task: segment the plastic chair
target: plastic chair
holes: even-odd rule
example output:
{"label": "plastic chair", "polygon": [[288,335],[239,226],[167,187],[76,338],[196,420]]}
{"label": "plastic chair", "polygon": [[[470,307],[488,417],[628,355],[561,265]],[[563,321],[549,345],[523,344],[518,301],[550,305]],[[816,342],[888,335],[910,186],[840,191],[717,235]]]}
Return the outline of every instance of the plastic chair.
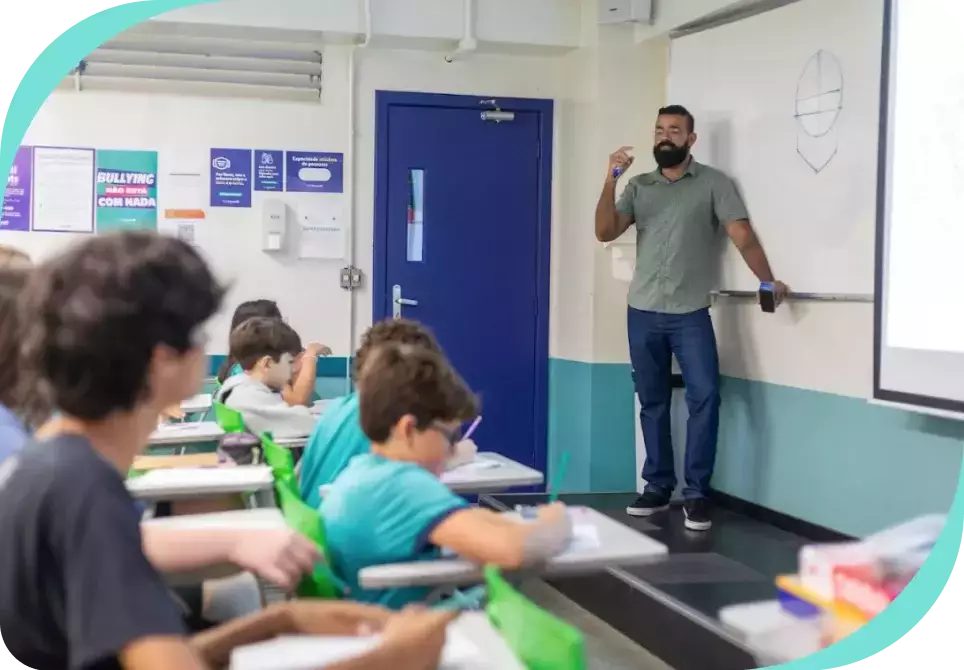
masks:
{"label": "plastic chair", "polygon": [[294,478],[294,460],[290,450],[280,446],[274,441],[271,433],[264,433],[261,438],[265,461],[276,475],[286,476],[290,474]]}
{"label": "plastic chair", "polygon": [[315,543],[323,557],[324,563],[317,566],[313,574],[305,577],[296,590],[298,597],[305,598],[338,599],[344,595],[345,587],[332,572],[330,557],[323,520],[320,513],[309,506],[301,500],[296,488],[292,489],[284,485],[280,485],[276,474],[276,488],[282,513],[289,527]]}
{"label": "plastic chair", "polygon": [[222,403],[215,401],[213,405],[215,419],[221,429],[226,433],[244,433],[246,430],[241,414],[237,411],[228,407]]}
{"label": "plastic chair", "polygon": [[489,566],[484,569],[489,601],[486,609],[489,619],[515,654],[528,670],[587,670],[584,638],[580,631],[537,606],[522,595],[503,579],[498,568]]}

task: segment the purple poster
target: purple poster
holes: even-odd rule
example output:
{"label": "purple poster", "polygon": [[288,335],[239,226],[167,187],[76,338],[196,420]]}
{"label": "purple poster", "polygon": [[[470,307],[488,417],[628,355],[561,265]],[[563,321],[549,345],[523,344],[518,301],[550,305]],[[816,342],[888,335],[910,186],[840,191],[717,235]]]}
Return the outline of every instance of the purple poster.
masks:
{"label": "purple poster", "polygon": [[252,151],[248,149],[229,149],[213,148],[211,154],[210,207],[227,207],[250,208],[252,200]]}
{"label": "purple poster", "polygon": [[343,187],[344,157],[342,153],[305,152],[287,151],[286,156],[286,192],[343,193]]}
{"label": "purple poster", "polygon": [[32,189],[32,148],[24,146],[20,146],[17,151],[9,173],[3,199],[2,212],[0,219],[0,230],[28,231],[30,227],[30,220]]}

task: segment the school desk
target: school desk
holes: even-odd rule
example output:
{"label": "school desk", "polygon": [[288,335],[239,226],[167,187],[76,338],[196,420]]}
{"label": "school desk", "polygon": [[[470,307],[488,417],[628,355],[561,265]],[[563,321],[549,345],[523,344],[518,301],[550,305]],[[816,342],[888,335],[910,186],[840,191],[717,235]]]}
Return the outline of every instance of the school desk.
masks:
{"label": "school desk", "polygon": [[[614,567],[642,564],[661,558],[668,553],[666,546],[589,507],[571,507],[569,511],[574,531],[574,539],[567,550],[542,564],[529,567],[526,571],[537,575],[552,576],[594,573]],[[397,563],[365,568],[359,574],[359,582],[364,589],[382,589],[406,586],[457,586],[477,583],[482,580],[482,567],[472,562],[458,558],[443,558],[431,561]]]}
{"label": "school desk", "polygon": [[[284,530],[288,527],[280,510],[274,507],[239,510],[206,514],[196,514],[158,518],[142,521],[143,526],[161,526],[189,530],[221,530],[225,529],[236,530]],[[167,582],[172,585],[198,584],[208,579],[218,579],[238,573],[238,567],[231,565],[207,566],[200,570],[184,573],[165,575]]]}
{"label": "school desk", "polygon": [[[443,473],[440,478],[452,491],[464,494],[474,494],[502,492],[512,488],[539,485],[544,481],[543,474],[496,453],[484,452],[476,455],[473,461]],[[319,487],[319,495],[324,498],[330,486],[326,484]]]}
{"label": "school desk", "polygon": [[[238,648],[232,653],[230,670],[315,670],[328,664],[356,656],[374,647],[378,642],[377,637],[353,638],[314,636],[285,636],[270,641]],[[439,670],[524,670],[522,666],[484,614],[479,612],[467,612],[449,625],[447,640]]]}
{"label": "school desk", "polygon": [[[128,480],[126,486],[133,497],[141,500],[168,501],[208,498],[232,494],[254,494],[273,489],[274,481],[270,467],[261,465],[239,465],[235,466],[164,468],[154,469],[147,473]],[[190,458],[184,456],[168,458]]]}
{"label": "school desk", "polygon": [[496,453],[490,452],[483,452],[476,455],[473,461],[443,473],[441,479],[451,490],[461,493],[486,493],[501,492],[511,488],[540,485],[545,479],[542,473]]}
{"label": "school desk", "polygon": [[217,442],[225,433],[216,422],[205,422],[161,424],[149,437],[149,446],[182,445],[206,442]]}
{"label": "school desk", "polygon": [[212,407],[213,398],[211,393],[202,393],[186,399],[180,403],[180,410],[186,414],[190,414],[206,412]]}
{"label": "school desk", "polygon": [[139,471],[148,471],[158,469],[215,467],[219,465],[219,459],[217,453],[212,453],[177,455],[143,455],[135,457],[132,469]]}

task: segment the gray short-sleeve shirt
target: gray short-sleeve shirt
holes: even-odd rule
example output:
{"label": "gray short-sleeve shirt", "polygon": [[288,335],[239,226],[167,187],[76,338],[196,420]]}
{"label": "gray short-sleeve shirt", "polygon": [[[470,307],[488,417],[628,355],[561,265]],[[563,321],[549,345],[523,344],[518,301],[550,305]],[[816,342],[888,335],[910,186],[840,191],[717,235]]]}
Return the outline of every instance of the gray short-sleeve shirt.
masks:
{"label": "gray short-sleeve shirt", "polygon": [[635,223],[637,240],[636,267],[629,291],[628,304],[635,309],[672,314],[688,313],[710,306],[710,291],[715,287],[720,250],[720,224],[748,218],[746,207],[732,179],[720,171],[692,160],[682,178],[674,182],[669,180],[658,170],[632,178],[617,201],[616,208],[620,214],[631,216]]}

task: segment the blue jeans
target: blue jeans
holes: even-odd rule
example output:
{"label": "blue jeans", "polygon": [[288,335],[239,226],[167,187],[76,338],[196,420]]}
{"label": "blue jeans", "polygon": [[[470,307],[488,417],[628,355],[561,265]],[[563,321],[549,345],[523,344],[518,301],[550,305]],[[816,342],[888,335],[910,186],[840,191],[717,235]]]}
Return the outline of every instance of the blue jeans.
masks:
{"label": "blue jeans", "polygon": [[689,416],[686,437],[684,499],[708,497],[716,454],[720,405],[718,356],[714,331],[708,308],[685,314],[665,314],[628,308],[628,337],[635,389],[641,404],[640,421],[646,449],[646,458],[642,474],[647,483],[647,490],[671,496],[677,484],[670,426],[672,355],[676,357],[682,373]]}

